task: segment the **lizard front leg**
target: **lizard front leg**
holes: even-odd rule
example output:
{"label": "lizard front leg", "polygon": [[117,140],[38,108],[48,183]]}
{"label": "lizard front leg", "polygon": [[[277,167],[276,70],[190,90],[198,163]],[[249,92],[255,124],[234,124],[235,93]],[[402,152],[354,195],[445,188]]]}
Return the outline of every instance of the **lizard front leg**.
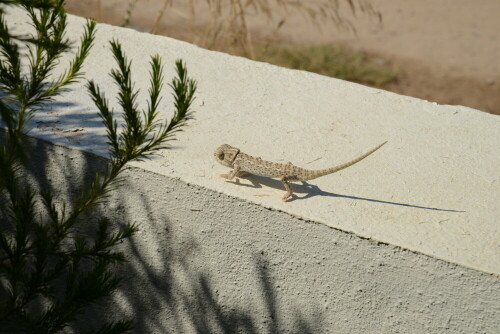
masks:
{"label": "lizard front leg", "polygon": [[226,179],[231,180],[240,173],[244,173],[242,172],[240,172],[240,166],[236,164],[233,165],[233,170],[228,174],[221,174],[220,176]]}

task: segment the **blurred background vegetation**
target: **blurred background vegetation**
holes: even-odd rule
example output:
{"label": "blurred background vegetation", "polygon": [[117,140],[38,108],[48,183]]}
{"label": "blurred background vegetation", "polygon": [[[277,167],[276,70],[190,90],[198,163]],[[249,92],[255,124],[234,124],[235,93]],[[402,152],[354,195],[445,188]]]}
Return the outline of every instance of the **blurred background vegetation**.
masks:
{"label": "blurred background vegetation", "polygon": [[[122,0],[122,14],[109,16],[109,6],[116,1],[110,0],[101,0],[87,1],[85,6],[70,0],[68,4],[69,10],[81,15],[93,16],[99,21],[108,22],[125,26],[135,26],[134,17],[138,15],[139,8],[145,5],[157,9],[150,12],[150,26],[142,26],[142,29],[154,34],[162,34],[187,41],[208,49],[225,52],[289,68],[304,70],[372,86],[383,87],[397,80],[399,71],[388,62],[366,52],[351,49],[344,46],[327,44],[295,45],[280,40],[278,32],[285,27],[289,14],[293,13],[303,16],[315,31],[322,29],[322,22],[332,22],[337,29],[356,33],[355,20],[344,14],[341,9],[345,9],[352,15],[367,15],[377,22],[382,20],[381,14],[366,0],[330,0],[308,1],[280,0],[190,0],[178,2],[171,0],[127,0],[125,8]],[[262,24],[258,34],[254,33],[249,20],[255,21],[256,16]],[[177,28],[172,28],[173,21],[178,23]],[[169,22],[166,26],[163,21]]]}
{"label": "blurred background vegetation", "polygon": [[500,115],[500,73],[495,73],[493,65],[496,33],[494,20],[495,0],[485,0],[484,5],[456,4],[449,0],[438,3],[411,1],[405,4],[392,0],[206,0],[66,0],[69,13],[94,18],[99,22],[125,26],[186,41],[208,49],[220,51],[286,67],[314,72],[444,104],[463,105]]}

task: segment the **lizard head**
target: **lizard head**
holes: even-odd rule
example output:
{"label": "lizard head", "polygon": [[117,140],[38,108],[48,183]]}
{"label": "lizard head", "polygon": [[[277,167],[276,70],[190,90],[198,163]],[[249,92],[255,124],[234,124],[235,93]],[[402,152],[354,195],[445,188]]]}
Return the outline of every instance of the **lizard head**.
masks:
{"label": "lizard head", "polygon": [[222,144],[224,145],[219,146],[215,152],[214,153],[214,157],[216,161],[223,165],[231,168],[233,167],[233,163],[240,150],[227,144]]}

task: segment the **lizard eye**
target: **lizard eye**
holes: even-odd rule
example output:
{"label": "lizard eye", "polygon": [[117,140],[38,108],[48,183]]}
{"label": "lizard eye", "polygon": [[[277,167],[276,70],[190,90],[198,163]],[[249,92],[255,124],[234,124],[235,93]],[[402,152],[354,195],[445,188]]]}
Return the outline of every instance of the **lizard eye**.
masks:
{"label": "lizard eye", "polygon": [[222,151],[220,154],[219,152],[218,159],[220,160],[224,160],[224,154]]}

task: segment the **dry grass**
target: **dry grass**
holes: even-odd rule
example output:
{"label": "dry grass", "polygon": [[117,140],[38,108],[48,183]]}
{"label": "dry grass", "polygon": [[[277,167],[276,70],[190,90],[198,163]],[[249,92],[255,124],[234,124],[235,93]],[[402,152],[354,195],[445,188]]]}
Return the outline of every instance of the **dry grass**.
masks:
{"label": "dry grass", "polygon": [[398,78],[399,71],[386,64],[382,59],[370,56],[364,52],[350,50],[345,48],[326,45],[319,45],[306,47],[296,46],[274,46],[266,48],[257,49],[256,59],[262,61],[285,67],[313,72],[337,78],[380,87],[393,82]]}
{"label": "dry grass", "polygon": [[[271,42],[292,12],[300,13],[320,30],[322,22],[333,22],[338,28],[355,32],[355,24],[340,14],[342,13],[363,14],[371,16],[381,21],[381,14],[371,6],[370,0],[309,0],[305,1],[287,0],[187,0],[188,7],[183,11],[175,6],[174,0],[162,0],[160,8],[150,28],[150,32],[156,34],[163,18],[166,13],[172,14],[180,18],[189,33],[183,39],[206,48],[222,51],[291,68],[305,70],[343,79],[376,86],[381,86],[395,81],[399,73],[389,67],[378,63],[372,58],[363,53],[330,46],[293,47],[273,46]],[[274,29],[263,36],[259,36],[259,43],[255,43],[248,25],[248,16],[261,15],[274,24]],[[122,20],[122,26],[128,25],[139,0],[128,0],[127,12]],[[100,14],[100,7],[96,10]]]}
{"label": "dry grass", "polygon": [[128,2],[126,13],[121,22],[120,26],[125,27],[129,25],[131,17],[136,5],[139,0],[130,0],[129,4]]}
{"label": "dry grass", "polygon": [[[189,32],[191,42],[206,48],[227,51],[234,49],[242,51],[245,56],[251,58],[255,57],[253,37],[248,26],[248,17],[252,15],[264,15],[269,22],[275,23],[275,27],[268,35],[273,35],[282,27],[290,13],[297,12],[308,18],[311,23],[320,27],[322,22],[332,21],[340,29],[355,31],[355,26],[353,22],[340,14],[343,9],[355,14],[360,13],[374,17],[381,21],[381,14],[373,8],[369,0],[309,0],[305,1],[289,0],[188,0],[188,12],[183,12],[173,8],[174,0],[164,0],[161,8],[150,29],[150,33],[157,33],[159,24],[168,8],[184,20]],[[127,25],[134,8],[138,0],[129,0],[128,10],[122,25]],[[202,29],[196,29],[199,24],[198,11],[202,12],[205,18],[209,12],[209,19]]]}

